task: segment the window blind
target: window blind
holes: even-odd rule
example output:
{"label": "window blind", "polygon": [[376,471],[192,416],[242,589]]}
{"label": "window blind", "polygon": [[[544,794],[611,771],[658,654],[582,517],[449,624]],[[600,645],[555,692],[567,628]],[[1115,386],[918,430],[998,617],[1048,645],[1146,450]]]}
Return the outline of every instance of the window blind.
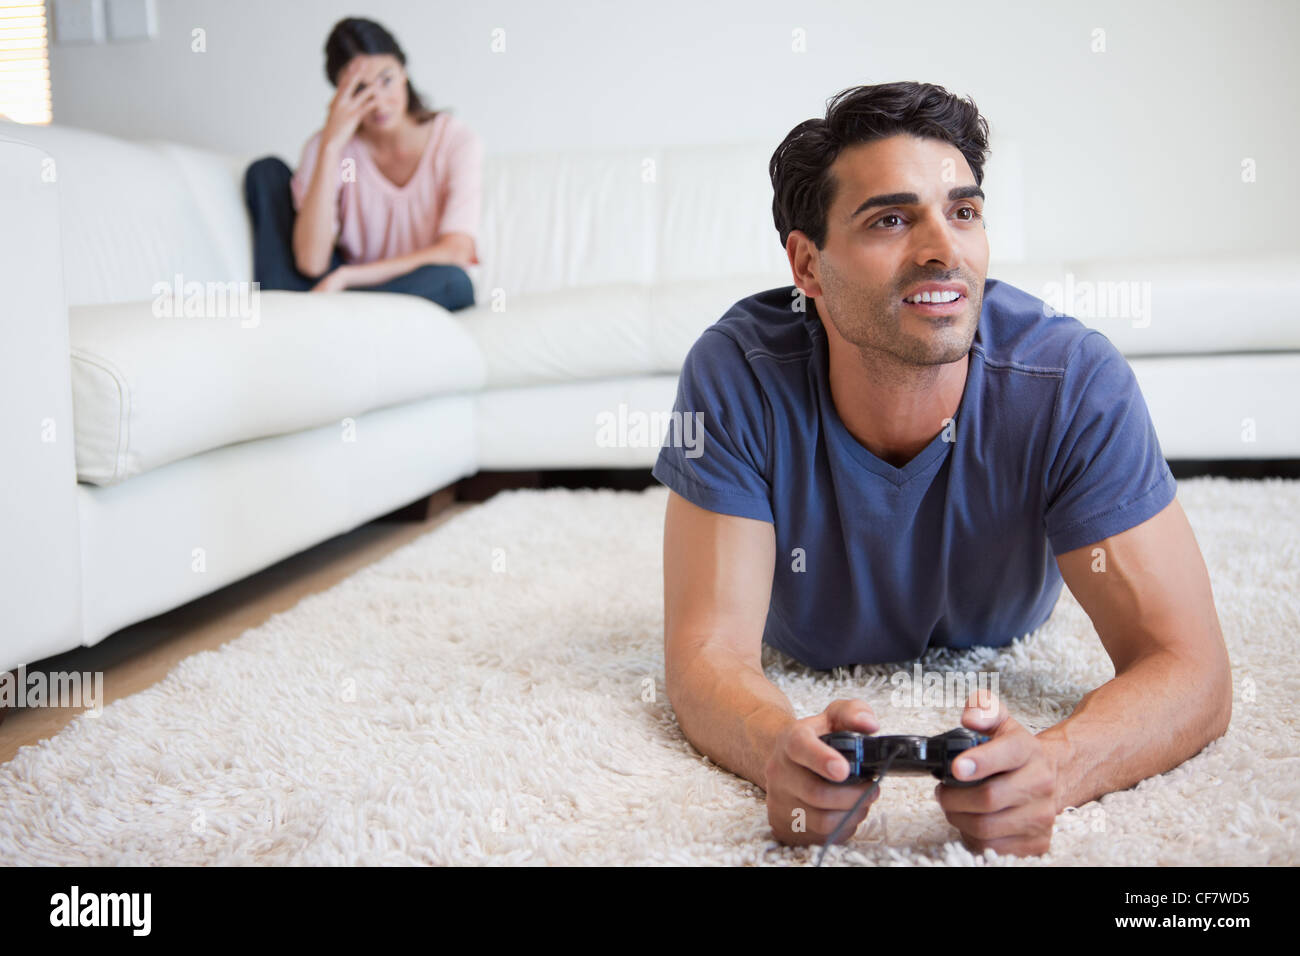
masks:
{"label": "window blind", "polygon": [[0,116],[22,123],[47,124],[51,122],[51,107],[48,24],[44,0],[0,0]]}

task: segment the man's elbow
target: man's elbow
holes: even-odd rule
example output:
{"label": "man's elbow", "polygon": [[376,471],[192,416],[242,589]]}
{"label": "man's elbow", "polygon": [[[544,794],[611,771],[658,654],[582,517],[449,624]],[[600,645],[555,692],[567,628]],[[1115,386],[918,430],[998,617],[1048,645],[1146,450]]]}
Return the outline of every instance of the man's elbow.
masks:
{"label": "man's elbow", "polygon": [[672,659],[665,660],[664,682],[665,694],[670,705],[676,713],[680,713],[683,709],[685,691],[683,677],[680,668],[675,666]]}
{"label": "man's elbow", "polygon": [[1186,712],[1196,728],[1203,747],[1225,735],[1229,728],[1233,711],[1234,680],[1230,660],[1221,634],[1217,634],[1216,639],[1208,643],[1205,649],[1193,655],[1185,652],[1176,652],[1177,681],[1190,689],[1186,702]]}
{"label": "man's elbow", "polygon": [[664,683],[665,695],[683,734],[693,746],[700,747],[700,730],[696,720],[697,705],[701,700],[702,689],[693,678],[698,678],[698,673],[692,674],[692,663],[700,665],[696,670],[704,670],[707,666],[706,662],[683,654],[679,648],[669,654],[665,658]]}
{"label": "man's elbow", "polygon": [[1226,734],[1230,725],[1233,706],[1233,680],[1230,668],[1225,668],[1218,680],[1217,708],[1211,726],[1211,740],[1218,739]]}
{"label": "man's elbow", "polygon": [[1199,709],[1189,701],[1188,714],[1196,714],[1194,725],[1202,747],[1223,736],[1228,731],[1232,716],[1233,702],[1233,678],[1230,665],[1225,654],[1222,659],[1211,663],[1203,661],[1182,670],[1179,679],[1194,688],[1193,694]]}

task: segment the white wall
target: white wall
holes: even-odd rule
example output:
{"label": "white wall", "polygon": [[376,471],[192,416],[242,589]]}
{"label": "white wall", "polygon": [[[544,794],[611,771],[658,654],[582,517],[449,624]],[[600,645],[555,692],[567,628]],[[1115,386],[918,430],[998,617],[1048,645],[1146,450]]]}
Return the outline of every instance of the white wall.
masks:
{"label": "white wall", "polygon": [[[732,141],[778,142],[800,120],[823,113],[825,99],[847,85],[905,79],[932,81],[974,99],[990,122],[993,166],[1000,136],[1023,143],[1028,251],[1034,259],[1265,252],[1300,249],[1290,185],[1300,147],[1300,4],[1294,0],[1025,2],[810,0],[805,2],[669,0],[618,4],[593,0],[500,0],[344,3],[339,0],[158,0],[159,37],[149,41],[52,48],[54,121],[129,137],[171,139],[240,154],[276,153],[295,166],[303,143],[322,122],[331,91],[323,72],[323,42],[335,20],[357,14],[383,22],[405,48],[415,84],[436,107],[451,107],[484,136],[489,153],[610,146],[670,145]],[[1247,156],[1257,163],[1257,182],[1243,184],[1239,167]],[[206,53],[191,52],[192,29],[206,31]],[[806,30],[807,52],[792,52],[792,30]],[[506,52],[491,52],[493,29],[505,29]],[[1094,28],[1105,29],[1106,52],[1091,52]]]}

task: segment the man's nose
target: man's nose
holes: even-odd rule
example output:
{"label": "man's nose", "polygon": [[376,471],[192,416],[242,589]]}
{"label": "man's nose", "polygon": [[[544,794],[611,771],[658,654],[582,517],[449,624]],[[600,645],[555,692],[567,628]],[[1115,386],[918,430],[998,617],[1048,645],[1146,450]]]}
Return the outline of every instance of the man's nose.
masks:
{"label": "man's nose", "polygon": [[954,264],[958,257],[958,244],[944,212],[940,210],[927,212],[918,222],[913,234],[916,238],[916,261],[920,263],[938,261],[948,265]]}

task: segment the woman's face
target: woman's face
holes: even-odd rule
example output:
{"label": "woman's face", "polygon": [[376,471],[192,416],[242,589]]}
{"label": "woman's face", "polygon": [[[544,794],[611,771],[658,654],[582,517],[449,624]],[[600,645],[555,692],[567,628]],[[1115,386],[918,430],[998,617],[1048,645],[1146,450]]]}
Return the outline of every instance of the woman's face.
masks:
{"label": "woman's face", "polygon": [[361,55],[357,57],[363,64],[361,71],[368,85],[372,76],[377,98],[373,106],[363,119],[361,125],[375,131],[392,131],[405,122],[408,102],[407,89],[407,76],[401,62],[391,54],[377,55]]}

